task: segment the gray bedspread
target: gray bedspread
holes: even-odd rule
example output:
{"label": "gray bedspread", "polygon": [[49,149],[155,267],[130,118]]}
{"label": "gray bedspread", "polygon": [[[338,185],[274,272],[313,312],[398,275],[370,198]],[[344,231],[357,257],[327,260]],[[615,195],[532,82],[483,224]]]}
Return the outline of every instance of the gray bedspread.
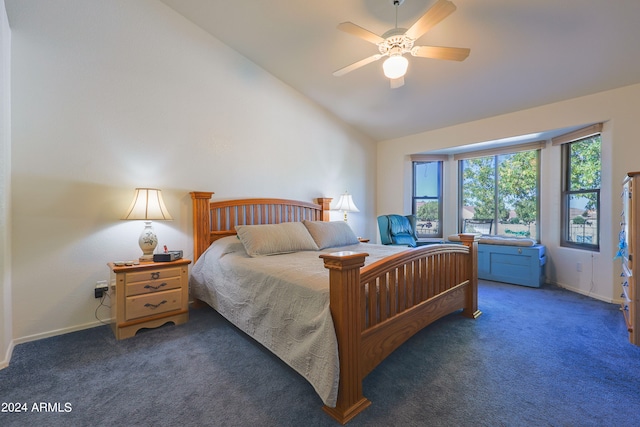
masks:
{"label": "gray bedspread", "polygon": [[339,377],[339,363],[336,337],[329,306],[329,273],[319,255],[323,252],[334,252],[345,250],[369,253],[367,264],[408,248],[365,244],[360,244],[343,247],[253,258],[248,256],[241,242],[235,237],[226,237],[213,243],[191,269],[190,286],[192,297],[206,302],[236,326],[266,347],[309,381],[326,406],[335,407]]}

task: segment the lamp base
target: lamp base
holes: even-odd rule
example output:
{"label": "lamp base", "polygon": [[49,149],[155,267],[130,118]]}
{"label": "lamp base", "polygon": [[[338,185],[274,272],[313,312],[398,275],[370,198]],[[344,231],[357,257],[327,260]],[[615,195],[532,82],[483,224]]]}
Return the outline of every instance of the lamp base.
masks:
{"label": "lamp base", "polygon": [[139,259],[140,262],[153,262],[153,254],[155,249],[157,245],[158,240],[156,235],[151,225],[151,221],[145,221],[145,227],[142,232],[139,238],[139,245],[142,251],[143,251],[143,255]]}

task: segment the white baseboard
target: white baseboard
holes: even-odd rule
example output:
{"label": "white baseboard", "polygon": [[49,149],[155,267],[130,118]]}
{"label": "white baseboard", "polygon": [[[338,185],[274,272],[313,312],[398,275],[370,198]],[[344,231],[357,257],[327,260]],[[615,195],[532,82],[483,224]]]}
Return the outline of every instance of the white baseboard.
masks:
{"label": "white baseboard", "polygon": [[606,297],[598,294],[568,285],[560,283],[552,282],[547,283],[553,284],[564,289],[589,297],[605,302],[610,303],[619,304],[622,300],[615,300],[610,297]]}
{"label": "white baseboard", "polygon": [[9,347],[7,349],[4,360],[0,361],[0,370],[5,368],[9,366],[9,363],[11,359],[13,350],[14,348],[14,342],[13,340],[9,343]]}
{"label": "white baseboard", "polygon": [[[28,342],[51,337],[64,334],[78,331],[92,328],[105,325],[105,323],[98,321],[91,322],[66,328],[63,328],[46,332],[23,337],[15,339],[14,341],[16,345]],[[111,319],[105,319],[104,322],[108,323]]]}
{"label": "white baseboard", "polygon": [[[14,347],[17,345],[29,342],[73,332],[92,328],[105,325],[105,323],[98,321],[94,321],[92,322],[67,328],[63,328],[38,334],[22,337],[11,341],[6,353],[4,360],[0,360],[0,370],[9,366]],[[111,320],[106,318],[104,322],[108,322]]]}

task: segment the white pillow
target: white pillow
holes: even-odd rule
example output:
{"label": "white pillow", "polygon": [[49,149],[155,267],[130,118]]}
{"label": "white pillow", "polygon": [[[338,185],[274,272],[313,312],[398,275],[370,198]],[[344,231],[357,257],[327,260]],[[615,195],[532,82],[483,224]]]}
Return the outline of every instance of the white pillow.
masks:
{"label": "white pillow", "polygon": [[318,250],[318,247],[304,225],[300,222],[286,222],[288,223],[257,225],[249,225],[235,226],[236,232],[246,251],[249,256],[254,257],[288,253],[309,250]]}
{"label": "white pillow", "polygon": [[308,229],[309,233],[313,238],[319,249],[342,246],[346,246],[359,243],[359,240],[350,227],[346,222],[342,221],[325,222],[321,221],[312,221],[304,220],[303,222],[304,226]]}

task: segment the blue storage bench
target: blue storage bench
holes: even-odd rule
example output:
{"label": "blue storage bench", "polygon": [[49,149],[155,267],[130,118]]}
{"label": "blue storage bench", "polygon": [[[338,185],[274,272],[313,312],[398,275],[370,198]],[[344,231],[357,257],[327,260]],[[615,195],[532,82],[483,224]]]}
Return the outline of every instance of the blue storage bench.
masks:
{"label": "blue storage bench", "polygon": [[503,282],[532,287],[540,287],[545,282],[544,268],[546,261],[545,246],[537,244],[532,246],[513,246],[490,244],[478,244],[478,277],[482,279]]}
{"label": "blue storage bench", "polygon": [[[544,245],[536,244],[531,245],[534,241],[527,239],[523,239],[484,235],[479,237],[478,244],[478,279],[496,281],[532,287],[539,287],[544,284],[545,280],[544,268],[546,263],[546,249]],[[451,235],[449,241],[459,241],[458,235]],[[481,243],[490,241],[494,243]],[[525,246],[527,243],[532,246]]]}

